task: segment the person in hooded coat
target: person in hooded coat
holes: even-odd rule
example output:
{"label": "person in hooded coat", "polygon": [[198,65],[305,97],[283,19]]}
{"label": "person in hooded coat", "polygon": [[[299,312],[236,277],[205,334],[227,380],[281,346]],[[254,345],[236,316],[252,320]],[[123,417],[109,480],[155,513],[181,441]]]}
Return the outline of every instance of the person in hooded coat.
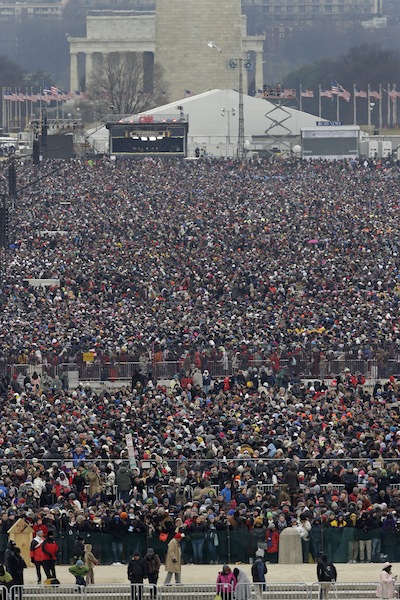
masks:
{"label": "person in hooded coat", "polygon": [[27,566],[24,559],[21,555],[21,549],[15,546],[12,553],[9,557],[7,570],[12,577],[13,581],[13,585],[24,585],[23,571]]}
{"label": "person in hooded coat", "polygon": [[391,563],[385,562],[383,565],[382,570],[380,574],[380,580],[377,589],[377,597],[384,599],[392,599],[396,597],[395,588],[395,584],[397,579],[397,575],[393,575],[391,571],[392,567]]}
{"label": "person in hooded coat", "polygon": [[86,584],[94,584],[94,566],[99,564],[99,562],[96,558],[92,552],[92,544],[84,544],[84,564],[89,570],[86,576]]}
{"label": "person in hooded coat", "polygon": [[14,551],[16,547],[16,545],[15,541],[11,540],[9,540],[6,547],[4,554],[4,566],[6,570],[6,571],[10,572],[10,558],[14,555]]}
{"label": "person in hooded coat", "polygon": [[155,552],[153,548],[149,547],[144,557],[147,564],[147,571],[148,581],[151,586],[150,594],[152,599],[156,598],[157,592],[157,585],[161,563],[160,557]]}
{"label": "person in hooded coat", "polygon": [[250,600],[252,596],[250,582],[246,573],[241,569],[234,567],[233,573],[236,579],[235,596],[235,600]]}
{"label": "person in hooded coat", "polygon": [[231,600],[234,594],[236,586],[236,578],[228,564],[224,564],[221,572],[218,573],[216,585],[216,590],[217,594],[221,596],[222,600]]}

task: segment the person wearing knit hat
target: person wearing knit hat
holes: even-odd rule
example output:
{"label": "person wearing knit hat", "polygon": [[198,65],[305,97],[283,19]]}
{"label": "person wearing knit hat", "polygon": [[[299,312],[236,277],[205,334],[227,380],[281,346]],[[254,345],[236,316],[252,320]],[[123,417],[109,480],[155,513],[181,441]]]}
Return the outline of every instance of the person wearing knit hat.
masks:
{"label": "person wearing knit hat", "polygon": [[178,532],[173,537],[168,544],[166,557],[165,560],[165,569],[167,572],[166,578],[163,585],[169,585],[171,581],[173,575],[175,575],[175,583],[181,583],[181,550],[180,543],[184,536]]}
{"label": "person wearing knit hat", "polygon": [[266,581],[265,575],[267,574],[267,567],[264,560],[264,554],[265,554],[263,549],[258,549],[255,554],[256,558],[251,568],[252,579],[254,584],[255,593],[257,600],[262,600],[263,596],[263,592],[265,591],[266,587],[265,583]]}
{"label": "person wearing knit hat", "polygon": [[86,586],[85,577],[89,571],[89,567],[85,566],[83,560],[78,559],[75,564],[69,567],[69,572],[75,576],[76,585],[82,586]]}

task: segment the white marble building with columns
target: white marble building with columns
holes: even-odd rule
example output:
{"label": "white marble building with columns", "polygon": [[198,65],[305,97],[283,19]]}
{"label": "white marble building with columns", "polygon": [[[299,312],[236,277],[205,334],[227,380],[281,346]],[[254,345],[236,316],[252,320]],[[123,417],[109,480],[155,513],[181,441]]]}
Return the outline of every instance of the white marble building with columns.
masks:
{"label": "white marble building with columns", "polygon": [[[86,37],[82,38],[68,36],[70,51],[70,91],[81,90],[83,82],[88,82],[91,75],[100,62],[99,57],[112,53],[121,52],[132,52],[142,54],[145,65],[157,60],[156,35],[156,12],[116,11],[93,11],[88,14],[86,21]],[[263,88],[263,47],[265,36],[247,36],[246,17],[242,14],[239,26],[241,33],[241,47],[240,52],[245,56],[248,52],[251,59],[252,69],[248,74],[248,79],[254,79],[255,90]],[[218,57],[214,56],[211,50],[207,49],[209,53],[207,57],[207,64],[194,60],[193,65],[199,72],[196,78],[196,86],[192,85],[193,77],[192,68],[188,74],[188,84],[185,86],[195,93],[201,93],[215,87],[219,84],[213,78],[212,67]],[[165,70],[165,79],[170,85],[168,91],[170,100],[174,101],[184,96],[184,89],[181,89],[182,77],[174,84],[175,71],[168,72],[168,66]],[[206,49],[210,32],[204,30],[201,34],[204,38],[204,46]],[[237,74],[231,73],[232,88],[237,87]],[[173,52],[185,51],[176,40],[174,46]],[[214,42],[218,43],[218,36]],[[224,70],[228,69],[224,63]]]}

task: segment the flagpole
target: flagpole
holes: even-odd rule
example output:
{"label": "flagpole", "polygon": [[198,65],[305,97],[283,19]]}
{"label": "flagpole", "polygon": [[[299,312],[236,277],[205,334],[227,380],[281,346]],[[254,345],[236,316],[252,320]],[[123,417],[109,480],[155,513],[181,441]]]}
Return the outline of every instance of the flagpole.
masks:
{"label": "flagpole", "polygon": [[393,124],[394,128],[396,126],[397,118],[397,100],[396,87],[396,83],[393,83],[392,90],[395,92],[393,100],[393,109],[392,113],[393,117]]}
{"label": "flagpole", "polygon": [[388,92],[387,105],[387,125],[389,129],[391,126],[391,115],[390,96],[390,85],[388,82],[387,87]]}
{"label": "flagpole", "polygon": [[[371,124],[371,114],[370,95],[370,84],[368,84],[367,93],[368,112],[368,126],[370,130]],[[370,131],[369,132],[370,134]]]}
{"label": "flagpole", "polygon": [[355,125],[357,124],[356,105],[356,85],[354,82],[353,87],[353,124]]}
{"label": "flagpole", "polygon": [[300,84],[300,92],[299,107],[300,111],[304,110],[302,108],[302,84]]}
{"label": "flagpole", "polygon": [[6,88],[7,90],[7,95],[8,97],[6,103],[6,117],[5,124],[6,122],[6,127],[7,133],[9,130],[9,121],[10,103],[10,99],[9,101],[10,94],[10,90]]}
{"label": "flagpole", "polygon": [[14,100],[12,110],[12,128],[16,127],[15,126],[16,121],[17,117],[17,98],[18,96],[17,91],[17,87],[15,87],[14,90]]}
{"label": "flagpole", "polygon": [[18,127],[19,131],[21,128],[22,114],[21,99],[20,95],[21,93],[21,89],[19,86],[18,91]]}
{"label": "flagpole", "polygon": [[321,101],[321,84],[319,84],[319,108],[318,106],[319,110],[319,117],[321,118],[322,115],[321,114],[322,111],[321,110],[322,106],[320,105],[322,104]]}
{"label": "flagpole", "polygon": [[29,104],[29,96],[28,89],[26,86],[25,99],[25,128],[29,127],[28,126],[28,122]]}
{"label": "flagpole", "polygon": [[12,95],[12,89],[10,88],[8,89],[9,99],[8,103],[7,122],[7,127],[8,133],[10,130],[11,119],[12,107],[11,97]]}
{"label": "flagpole", "polygon": [[5,126],[4,128],[5,118],[5,111],[6,113],[5,104],[5,100],[4,95],[5,97],[4,88],[3,86],[2,89],[2,128],[4,132]]}
{"label": "flagpole", "polygon": [[380,131],[383,127],[382,112],[382,84],[379,84],[379,91],[380,95],[379,106],[379,129]]}
{"label": "flagpole", "polygon": [[336,95],[336,119],[339,123],[340,118],[339,115],[339,91]]}

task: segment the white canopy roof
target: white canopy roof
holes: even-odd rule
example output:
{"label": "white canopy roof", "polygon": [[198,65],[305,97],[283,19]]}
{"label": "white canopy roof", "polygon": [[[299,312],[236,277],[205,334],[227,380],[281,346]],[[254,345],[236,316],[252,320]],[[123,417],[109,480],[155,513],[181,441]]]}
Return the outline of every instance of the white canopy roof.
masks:
{"label": "white canopy roof", "polygon": [[[197,146],[203,146],[209,153],[217,155],[235,155],[235,149],[237,145],[239,108],[239,93],[234,90],[223,90],[216,89],[196,95],[146,111],[134,116],[147,115],[178,115],[182,113],[188,117],[189,125],[188,144],[189,154],[193,153],[193,148]],[[268,136],[272,139],[299,137],[301,128],[315,126],[320,117],[288,107],[283,100],[281,105],[259,98],[244,95],[243,99],[245,139],[251,143],[253,136]],[[108,131],[105,127],[88,134],[88,141],[102,152],[108,143]]]}

